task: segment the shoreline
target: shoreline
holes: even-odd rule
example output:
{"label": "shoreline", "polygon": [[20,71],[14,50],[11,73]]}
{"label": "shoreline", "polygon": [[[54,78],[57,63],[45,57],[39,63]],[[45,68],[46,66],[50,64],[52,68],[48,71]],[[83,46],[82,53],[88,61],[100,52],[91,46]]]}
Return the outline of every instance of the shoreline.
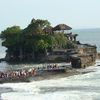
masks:
{"label": "shoreline", "polygon": [[[86,70],[82,69],[74,69],[74,68],[70,70],[66,70],[68,71],[64,73],[59,73],[48,75],[41,76],[37,76],[33,78],[29,78],[31,79],[30,83],[31,81],[35,81],[46,80],[52,79],[56,79],[61,78],[68,77],[76,75],[80,75],[89,73],[94,72],[96,71],[90,70],[84,69]],[[33,79],[34,80],[32,80],[32,79]]]}
{"label": "shoreline", "polygon": [[[31,68],[31,72],[30,73],[30,69],[25,70],[24,68],[24,70],[22,69],[18,71],[14,70],[16,71],[12,71],[7,73],[2,73],[5,74],[6,74],[6,78],[5,75],[1,78],[0,79],[0,84],[7,83],[13,83],[26,82],[37,81],[49,79],[55,79],[60,78],[67,77],[75,75],[84,74],[92,72],[96,72],[94,70],[90,70],[86,69],[89,67],[83,68],[73,68],[70,66],[71,67],[66,66],[68,67],[62,65],[62,66],[59,67],[58,64],[56,67],[55,65],[57,64],[52,65],[52,66],[48,64],[50,66],[48,67],[49,66],[44,67],[44,71],[42,68],[42,71],[40,66],[39,70],[37,67],[35,70],[35,67]],[[10,73],[10,74],[14,74],[14,76],[10,76],[10,78],[8,73]],[[65,69],[60,69],[60,68],[64,68]]]}
{"label": "shoreline", "polygon": [[[76,75],[80,75],[88,73],[94,72],[92,68],[92,70],[84,69],[70,69],[72,70],[67,70],[67,72],[65,73],[59,73],[61,74],[57,73],[53,75],[54,74],[42,77],[38,77],[40,76],[34,77],[37,79],[35,80],[36,79],[32,80],[32,79],[28,82],[27,83],[35,81],[40,81],[44,80],[55,79],[63,78],[67,77],[65,78]],[[3,92],[0,93],[0,100],[2,100],[1,95],[2,93],[13,92],[15,91],[11,88],[7,87],[2,87],[3,91]],[[14,83],[13,81],[11,82],[6,82],[9,83]],[[16,83],[18,83],[18,82],[14,82]],[[4,83],[3,82],[3,84],[4,84]]]}
{"label": "shoreline", "polygon": [[[84,69],[86,70],[82,69],[77,69],[71,68],[73,69],[67,69],[67,71],[65,72],[59,72],[61,73],[57,72],[55,72],[51,73],[53,72],[45,73],[42,75],[38,75],[31,77],[33,76],[29,77],[25,77],[27,78],[22,77],[17,79],[9,79],[11,80],[7,79],[6,80],[4,79],[5,80],[0,80],[0,84],[9,83],[15,83],[26,82],[39,81],[44,80],[55,79],[67,77],[77,75],[78,75],[82,74],[80,75],[92,72],[96,72],[92,70],[88,70]],[[83,71],[82,72],[82,70],[83,70]]]}

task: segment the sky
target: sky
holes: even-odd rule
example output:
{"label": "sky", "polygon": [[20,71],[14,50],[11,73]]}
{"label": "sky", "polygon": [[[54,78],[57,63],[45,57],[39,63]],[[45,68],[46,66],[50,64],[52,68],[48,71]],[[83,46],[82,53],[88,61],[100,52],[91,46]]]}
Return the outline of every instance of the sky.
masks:
{"label": "sky", "polygon": [[62,23],[66,24],[70,26],[74,29],[83,28],[100,28],[100,0],[0,0],[0,31],[2,31],[8,27],[15,25],[21,26],[22,29],[26,27],[30,22],[32,18],[39,19],[46,19],[50,21],[52,26],[54,26],[58,24]]}

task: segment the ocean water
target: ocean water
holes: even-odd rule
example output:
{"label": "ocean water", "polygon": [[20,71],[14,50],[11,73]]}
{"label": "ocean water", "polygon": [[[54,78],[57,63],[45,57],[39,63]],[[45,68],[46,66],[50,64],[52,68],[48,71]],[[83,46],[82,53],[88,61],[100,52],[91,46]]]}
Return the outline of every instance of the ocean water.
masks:
{"label": "ocean water", "polygon": [[100,100],[100,67],[98,66],[96,66],[100,64],[100,61],[98,61],[97,60],[96,65],[86,68],[88,69],[95,70],[95,72],[93,72],[85,74],[76,75],[68,77],[55,79],[45,80],[39,81],[35,81],[28,83],[8,83],[2,84],[1,83],[0,88],[4,88],[1,90],[0,91],[5,90],[5,93],[1,93],[1,96],[2,100],[23,100],[21,99],[28,100]]}
{"label": "ocean water", "polygon": [[[3,100],[23,100],[21,99],[28,100],[100,100],[100,60],[97,60],[94,66],[91,66],[83,70],[92,70],[94,71],[86,74],[81,74],[67,77],[59,78],[48,79],[42,80],[34,81],[27,83],[23,82],[17,83],[8,83],[0,84],[0,99]],[[96,44],[98,48],[98,51],[100,51],[100,41],[99,39],[100,29],[94,29],[88,30],[88,29],[86,30],[74,30],[74,33],[78,33],[79,34],[78,39],[81,40],[82,43],[89,43],[94,45]],[[14,65],[10,65],[4,62],[3,62],[1,63],[0,64],[0,70],[5,70],[23,67],[25,67],[25,65],[24,64]],[[5,54],[5,48],[0,47],[0,57],[3,57]],[[28,65],[26,66],[30,67],[33,65]]]}
{"label": "ocean water", "polygon": [[98,29],[83,29],[77,30],[73,30],[73,33],[78,34],[77,40],[78,40],[82,43],[86,43],[94,45],[98,46],[97,47],[97,51],[100,52],[100,28],[96,28]]}

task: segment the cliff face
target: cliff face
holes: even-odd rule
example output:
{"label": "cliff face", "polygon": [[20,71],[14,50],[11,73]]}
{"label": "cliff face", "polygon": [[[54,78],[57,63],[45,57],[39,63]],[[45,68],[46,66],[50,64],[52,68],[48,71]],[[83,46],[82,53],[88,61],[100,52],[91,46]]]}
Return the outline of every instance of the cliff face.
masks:
{"label": "cliff face", "polygon": [[84,67],[93,65],[95,62],[96,58],[93,57],[93,55],[87,55],[89,54],[80,56],[81,62],[81,67],[84,68]]}
{"label": "cliff face", "polygon": [[100,52],[98,53],[97,54],[97,59],[100,59]]}
{"label": "cliff face", "polygon": [[89,45],[85,44],[84,45],[82,44],[83,45],[78,45],[78,47],[77,52],[79,53],[72,55],[71,56],[72,67],[79,68],[84,68],[88,66],[90,66],[94,64],[96,60],[97,51],[96,46]]}

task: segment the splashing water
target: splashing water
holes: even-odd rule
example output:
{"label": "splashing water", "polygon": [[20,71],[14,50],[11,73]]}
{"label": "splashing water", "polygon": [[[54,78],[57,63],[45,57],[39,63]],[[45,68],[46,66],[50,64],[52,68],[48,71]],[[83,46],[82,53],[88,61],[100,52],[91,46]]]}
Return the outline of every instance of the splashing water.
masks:
{"label": "splashing water", "polygon": [[6,88],[10,88],[14,91],[3,93],[1,94],[1,98],[4,100],[23,100],[21,99],[28,100],[100,100],[100,69],[98,65],[100,65],[100,61],[98,61],[97,60],[96,65],[86,68],[88,69],[86,70],[91,69],[95,70],[95,72],[93,72],[85,74],[81,74],[68,77],[56,79],[46,80],[39,81],[35,81],[28,83],[11,83],[1,84],[0,87]]}

